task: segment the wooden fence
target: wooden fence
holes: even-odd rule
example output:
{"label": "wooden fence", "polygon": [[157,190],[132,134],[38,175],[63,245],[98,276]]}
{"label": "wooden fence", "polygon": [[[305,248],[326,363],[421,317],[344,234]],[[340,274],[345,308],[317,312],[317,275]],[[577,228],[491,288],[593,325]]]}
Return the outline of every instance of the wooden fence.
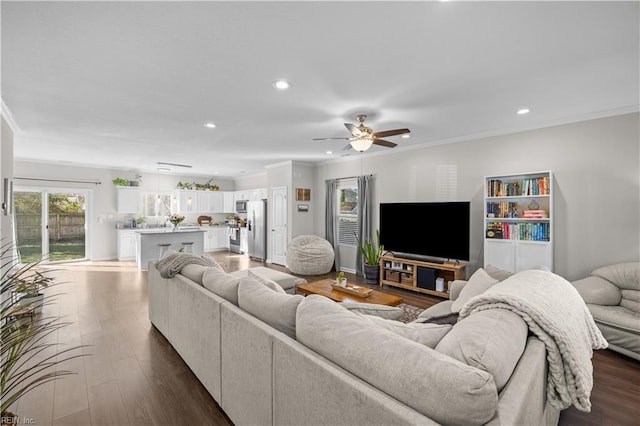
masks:
{"label": "wooden fence", "polygon": [[[49,214],[49,237],[51,241],[71,241],[80,239],[84,241],[85,231],[85,217],[84,212],[80,213],[55,213]],[[36,242],[41,240],[42,231],[41,214],[21,213],[16,211],[15,215],[16,225],[16,233],[17,241],[21,243]]]}

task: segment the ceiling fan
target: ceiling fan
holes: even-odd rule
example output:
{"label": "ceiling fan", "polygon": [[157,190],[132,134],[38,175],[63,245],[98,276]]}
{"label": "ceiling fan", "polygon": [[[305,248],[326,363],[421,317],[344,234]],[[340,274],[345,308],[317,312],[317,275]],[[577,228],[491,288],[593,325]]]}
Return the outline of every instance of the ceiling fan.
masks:
{"label": "ceiling fan", "polygon": [[364,114],[358,114],[356,117],[360,124],[358,126],[348,123],[343,123],[352,135],[352,137],[332,138],[315,138],[312,140],[347,140],[351,143],[345,147],[345,150],[352,148],[358,151],[363,152],[369,149],[374,144],[391,148],[397,146],[397,144],[380,138],[382,138],[410,133],[410,130],[406,128],[375,132],[369,127],[365,126],[364,122],[367,116]]}

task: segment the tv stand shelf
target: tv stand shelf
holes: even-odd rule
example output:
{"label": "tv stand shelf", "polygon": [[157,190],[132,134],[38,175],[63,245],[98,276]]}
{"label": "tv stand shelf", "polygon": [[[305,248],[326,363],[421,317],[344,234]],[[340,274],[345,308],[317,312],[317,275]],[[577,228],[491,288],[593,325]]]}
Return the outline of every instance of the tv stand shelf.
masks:
{"label": "tv stand shelf", "polygon": [[[465,264],[441,263],[435,263],[398,257],[389,254],[382,256],[380,263],[380,286],[388,285],[449,299],[449,286],[451,281],[466,279]],[[434,270],[436,277],[444,279],[444,292],[418,286],[418,267]]]}

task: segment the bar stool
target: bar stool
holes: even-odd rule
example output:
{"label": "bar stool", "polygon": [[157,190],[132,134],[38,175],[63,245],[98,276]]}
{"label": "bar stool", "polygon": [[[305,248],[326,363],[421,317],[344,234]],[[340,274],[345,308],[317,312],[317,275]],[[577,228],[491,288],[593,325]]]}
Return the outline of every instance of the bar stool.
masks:
{"label": "bar stool", "polygon": [[194,242],[182,242],[182,252],[184,253],[188,253],[192,254],[194,253],[193,246]]}
{"label": "bar stool", "polygon": [[158,260],[162,259],[167,252],[168,252],[169,248],[172,245],[169,243],[159,243],[158,245],[157,243],[158,251]]}

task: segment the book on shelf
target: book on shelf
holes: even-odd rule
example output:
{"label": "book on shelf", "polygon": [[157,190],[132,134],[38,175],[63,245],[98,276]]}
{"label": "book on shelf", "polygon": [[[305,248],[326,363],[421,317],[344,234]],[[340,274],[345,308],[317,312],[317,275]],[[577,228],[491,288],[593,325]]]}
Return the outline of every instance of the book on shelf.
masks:
{"label": "book on shelf", "polygon": [[547,211],[545,210],[526,210],[522,212],[522,217],[525,218],[548,218],[549,216]]}

